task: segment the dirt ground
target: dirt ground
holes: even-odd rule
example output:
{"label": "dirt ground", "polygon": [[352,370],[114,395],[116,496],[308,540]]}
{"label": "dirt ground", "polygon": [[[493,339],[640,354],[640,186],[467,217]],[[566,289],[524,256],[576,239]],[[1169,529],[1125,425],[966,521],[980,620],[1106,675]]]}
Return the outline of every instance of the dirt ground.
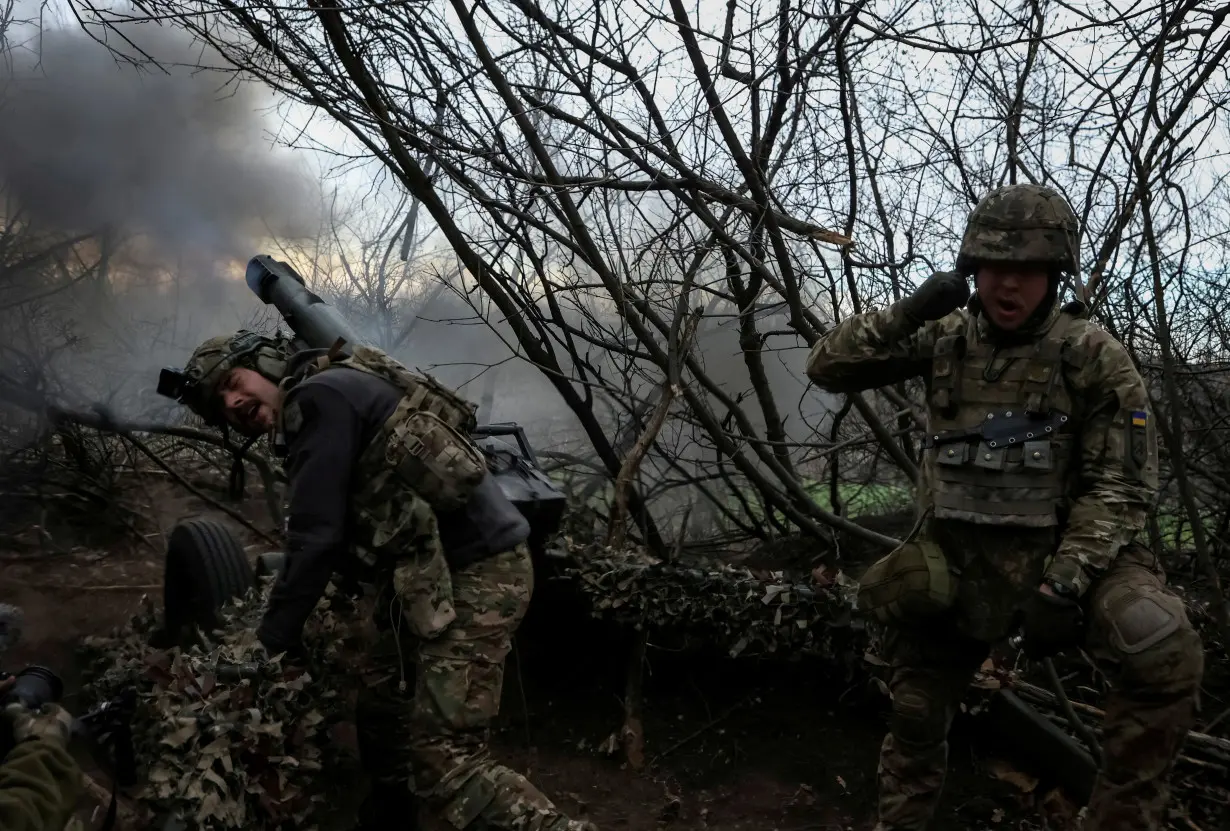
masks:
{"label": "dirt ground", "polygon": [[[509,661],[502,713],[492,742],[498,755],[525,773],[566,810],[592,819],[605,831],[664,828],[721,831],[820,831],[824,829],[870,829],[874,824],[875,760],[886,725],[883,698],[839,682],[817,665],[699,659],[650,648],[645,685],[646,769],[630,771],[617,753],[606,753],[621,722],[625,654],[617,636],[599,623],[574,617],[562,621],[550,585],[542,586]],[[157,554],[147,548],[104,556],[82,551],[49,559],[8,556],[0,568],[0,599],[23,606],[27,619],[22,646],[4,661],[12,669],[34,660],[59,670],[69,685],[65,703],[71,710],[78,678],[73,645],[82,634],[103,632],[126,621],[142,592],[159,598],[162,567]],[[979,752],[959,721],[952,740],[952,773],[936,829],[1042,828],[1036,810],[1021,808],[1026,796],[1001,773],[1012,768]],[[1059,799],[1060,814],[1072,810]]]}

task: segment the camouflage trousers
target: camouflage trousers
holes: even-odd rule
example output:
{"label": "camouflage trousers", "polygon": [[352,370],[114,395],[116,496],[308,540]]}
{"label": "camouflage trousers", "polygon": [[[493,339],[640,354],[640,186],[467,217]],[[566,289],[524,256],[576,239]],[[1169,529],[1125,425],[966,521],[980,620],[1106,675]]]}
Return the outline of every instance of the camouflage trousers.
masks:
{"label": "camouflage trousers", "polygon": [[[592,831],[592,825],[567,819],[527,778],[494,760],[488,746],[490,724],[499,711],[506,660],[515,630],[528,609],[533,589],[533,569],[528,549],[524,545],[452,573],[455,620],[440,635],[428,641],[415,641],[398,614],[385,622],[370,651],[357,706],[357,721],[362,762],[373,778],[374,794],[401,804],[372,824],[391,831],[414,828],[417,797],[457,829],[515,829],[519,831]],[[401,813],[399,821],[388,818],[391,813]]]}
{"label": "camouflage trousers", "polygon": [[[1195,717],[1204,663],[1201,639],[1188,619],[1181,600],[1167,588],[1154,555],[1141,546],[1126,547],[1108,571],[1092,586],[1085,599],[1087,626],[1083,644],[1113,685],[1103,726],[1103,761],[1090,800],[1084,831],[1153,831],[1166,828],[1165,811],[1169,797],[1168,776]],[[942,619],[920,627],[890,630],[885,637],[885,655],[891,666],[892,713],[889,732],[882,744],[879,767],[879,831],[923,831],[931,819],[945,780],[948,748],[947,735],[965,689],[989,653],[990,645]]]}

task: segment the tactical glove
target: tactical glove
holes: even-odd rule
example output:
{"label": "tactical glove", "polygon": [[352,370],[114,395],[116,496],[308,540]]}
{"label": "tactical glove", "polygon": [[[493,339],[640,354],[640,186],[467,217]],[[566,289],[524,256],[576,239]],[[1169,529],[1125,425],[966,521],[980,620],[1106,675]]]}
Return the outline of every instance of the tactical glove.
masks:
{"label": "tactical glove", "polygon": [[19,743],[30,738],[37,738],[57,743],[66,748],[71,738],[73,718],[63,707],[53,703],[45,704],[37,710],[31,710],[21,703],[15,702],[4,707],[3,716],[10,723],[14,741]]}
{"label": "tactical glove", "polygon": [[1078,600],[1073,597],[1065,597],[1058,594],[1047,594],[1038,589],[1024,606],[1021,632],[1023,640],[1022,649],[1029,658],[1037,660],[1050,657],[1079,641],[1083,623],[1083,610]]}
{"label": "tactical glove", "polygon": [[898,306],[908,319],[920,326],[927,321],[938,320],[961,307],[968,301],[971,292],[966,278],[957,272],[935,272],[914,291],[899,302]]}

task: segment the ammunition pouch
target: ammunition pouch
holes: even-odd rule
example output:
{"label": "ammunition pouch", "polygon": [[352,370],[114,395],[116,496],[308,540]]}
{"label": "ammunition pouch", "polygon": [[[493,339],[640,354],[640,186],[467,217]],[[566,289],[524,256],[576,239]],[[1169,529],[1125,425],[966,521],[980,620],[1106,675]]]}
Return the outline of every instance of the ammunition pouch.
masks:
{"label": "ammunition pouch", "polygon": [[870,566],[859,581],[857,607],[859,612],[869,614],[884,623],[904,623],[922,620],[939,614],[952,607],[956,599],[959,575],[948,563],[941,548],[935,543],[927,540],[909,540]]}
{"label": "ammunition pouch", "polygon": [[1047,528],[1063,523],[1073,465],[1079,454],[1075,433],[1080,429],[1070,416],[1080,410],[1067,381],[1066,369],[1080,366],[1086,357],[1070,338],[1075,315],[1066,309],[1054,311],[1051,321],[1037,339],[1004,345],[979,335],[976,315],[969,318],[965,332],[938,338],[933,350],[930,407],[925,462],[930,469],[930,501],[936,519],[1004,526]]}
{"label": "ammunition pouch", "polygon": [[405,484],[422,496],[437,512],[446,513],[463,507],[488,472],[485,458],[470,440],[434,413],[423,410],[413,410],[408,399],[404,399],[389,422],[389,437],[386,447],[386,462]]}
{"label": "ammunition pouch", "polygon": [[398,563],[392,574],[393,591],[400,604],[403,618],[414,637],[424,641],[434,639],[452,624],[457,617],[453,599],[453,586],[450,570],[441,549],[437,549],[426,561]]}

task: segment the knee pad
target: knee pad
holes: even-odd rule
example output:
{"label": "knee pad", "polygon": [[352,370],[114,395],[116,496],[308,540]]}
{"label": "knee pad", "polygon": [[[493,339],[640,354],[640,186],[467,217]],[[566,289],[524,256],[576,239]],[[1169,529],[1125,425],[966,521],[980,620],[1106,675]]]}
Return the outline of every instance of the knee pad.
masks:
{"label": "knee pad", "polygon": [[1203,677],[1204,661],[1203,647],[1199,634],[1185,619],[1183,624],[1161,641],[1142,651],[1123,657],[1124,666],[1140,685],[1162,694],[1197,694]]}
{"label": "knee pad", "polygon": [[1123,584],[1112,589],[1102,601],[1106,622],[1108,638],[1126,673],[1139,683],[1151,687],[1163,687],[1177,691],[1199,686],[1203,673],[1203,650],[1201,640],[1188,618],[1181,598],[1158,585],[1142,584]]}
{"label": "knee pad", "polygon": [[1148,650],[1164,640],[1186,623],[1186,615],[1180,599],[1158,587],[1125,583],[1113,588],[1102,601],[1106,616],[1110,641],[1115,650],[1124,655],[1134,655]]}
{"label": "knee pad", "polygon": [[930,745],[942,743],[946,737],[947,725],[942,709],[924,692],[916,688],[908,687],[894,691],[890,728],[894,737],[898,740],[911,745]]}

